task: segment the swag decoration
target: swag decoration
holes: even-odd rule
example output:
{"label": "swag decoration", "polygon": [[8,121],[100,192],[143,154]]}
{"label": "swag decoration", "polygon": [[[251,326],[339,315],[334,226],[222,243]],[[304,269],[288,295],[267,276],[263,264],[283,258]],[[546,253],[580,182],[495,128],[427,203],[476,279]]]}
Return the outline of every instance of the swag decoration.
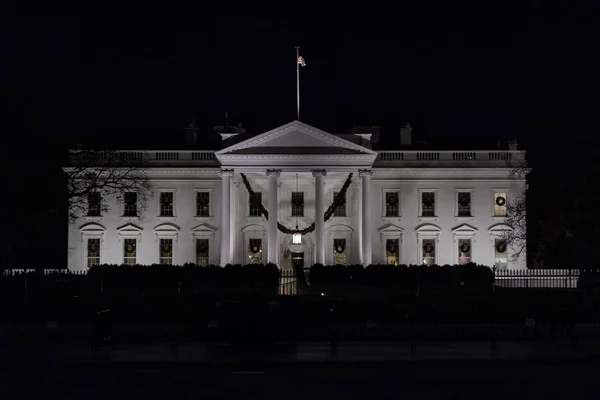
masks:
{"label": "swag decoration", "polygon": [[496,205],[500,206],[504,206],[506,203],[506,199],[504,197],[500,196],[496,198]]}
{"label": "swag decoration", "polygon": [[467,242],[463,242],[459,247],[460,252],[463,253],[469,253],[470,249],[470,244]]}
{"label": "swag decoration", "polygon": [[[346,192],[352,181],[353,173],[350,173],[342,188],[332,203],[326,211],[324,215],[324,221],[328,221],[333,215],[335,209],[339,206],[345,205]],[[249,182],[245,174],[240,173],[243,182],[250,196],[250,200],[253,205],[259,208],[262,215],[268,220],[268,212],[256,194],[251,187]],[[314,231],[315,227],[315,223],[314,222],[308,227],[302,230],[291,229],[278,222],[277,225],[280,232],[287,234],[299,233],[303,235]]]}
{"label": "swag decoration", "polygon": [[428,253],[428,254],[433,252],[434,250],[434,245],[431,243],[426,243],[423,245],[423,249],[424,253]]}
{"label": "swag decoration", "polygon": [[396,254],[398,247],[396,241],[389,241],[387,245],[387,251],[392,254]]}
{"label": "swag decoration", "polygon": [[506,241],[502,240],[504,241],[499,241],[496,245],[496,251],[499,253],[503,253],[505,252],[507,247],[506,242]]}

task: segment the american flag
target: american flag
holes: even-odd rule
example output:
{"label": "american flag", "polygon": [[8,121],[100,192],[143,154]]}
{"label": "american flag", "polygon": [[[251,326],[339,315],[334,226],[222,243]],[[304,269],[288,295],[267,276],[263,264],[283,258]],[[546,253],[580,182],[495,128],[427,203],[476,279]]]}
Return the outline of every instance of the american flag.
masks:
{"label": "american flag", "polygon": [[305,65],[306,67],[306,64],[302,56],[299,56],[298,59],[298,64],[304,67]]}

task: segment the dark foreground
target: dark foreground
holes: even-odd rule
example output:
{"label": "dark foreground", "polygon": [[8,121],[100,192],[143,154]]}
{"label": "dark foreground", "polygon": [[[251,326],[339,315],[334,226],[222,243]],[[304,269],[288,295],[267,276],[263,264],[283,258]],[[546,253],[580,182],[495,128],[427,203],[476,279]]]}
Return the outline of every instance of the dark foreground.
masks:
{"label": "dark foreground", "polygon": [[296,399],[379,398],[460,399],[558,399],[575,398],[579,400],[600,398],[600,388],[597,379],[600,368],[597,362],[583,361],[576,363],[540,365],[534,367],[517,363],[505,364],[429,364],[425,365],[393,364],[289,364],[277,366],[248,366],[244,368],[231,367],[138,365],[67,367],[46,368],[40,365],[16,366],[0,375],[0,399],[52,399],[75,398],[88,400],[112,398],[159,399],[192,399],[209,398],[232,399]]}

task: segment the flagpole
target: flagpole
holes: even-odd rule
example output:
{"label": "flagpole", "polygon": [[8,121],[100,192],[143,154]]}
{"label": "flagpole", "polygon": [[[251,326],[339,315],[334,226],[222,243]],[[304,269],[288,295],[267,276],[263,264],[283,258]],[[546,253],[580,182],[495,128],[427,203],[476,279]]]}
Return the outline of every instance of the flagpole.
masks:
{"label": "flagpole", "polygon": [[300,93],[299,74],[299,65],[300,67],[299,58],[299,46],[296,46],[296,57],[297,77],[297,120],[300,120]]}

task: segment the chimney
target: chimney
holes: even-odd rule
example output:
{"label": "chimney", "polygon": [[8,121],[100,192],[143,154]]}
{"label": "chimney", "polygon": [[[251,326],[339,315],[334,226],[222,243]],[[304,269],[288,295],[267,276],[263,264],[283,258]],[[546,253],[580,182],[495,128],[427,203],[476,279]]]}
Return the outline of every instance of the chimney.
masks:
{"label": "chimney", "polygon": [[198,142],[198,128],[195,127],[195,120],[193,120],[186,128],[185,126],[186,145],[196,145]]}
{"label": "chimney", "polygon": [[412,144],[412,129],[411,124],[407,123],[402,127],[400,129],[400,133],[401,145],[406,146],[408,146]]}
{"label": "chimney", "polygon": [[222,140],[225,140],[232,137],[243,134],[247,131],[242,126],[242,122],[237,122],[239,123],[235,126],[228,124],[221,126],[213,126],[213,131],[221,136]]}
{"label": "chimney", "polygon": [[377,143],[379,139],[380,131],[380,126],[355,126],[350,129],[350,133],[354,135],[359,136],[368,141],[372,143]]}
{"label": "chimney", "polygon": [[515,139],[513,141],[509,141],[508,144],[509,150],[514,151],[516,151],[518,148],[518,144],[515,137]]}

